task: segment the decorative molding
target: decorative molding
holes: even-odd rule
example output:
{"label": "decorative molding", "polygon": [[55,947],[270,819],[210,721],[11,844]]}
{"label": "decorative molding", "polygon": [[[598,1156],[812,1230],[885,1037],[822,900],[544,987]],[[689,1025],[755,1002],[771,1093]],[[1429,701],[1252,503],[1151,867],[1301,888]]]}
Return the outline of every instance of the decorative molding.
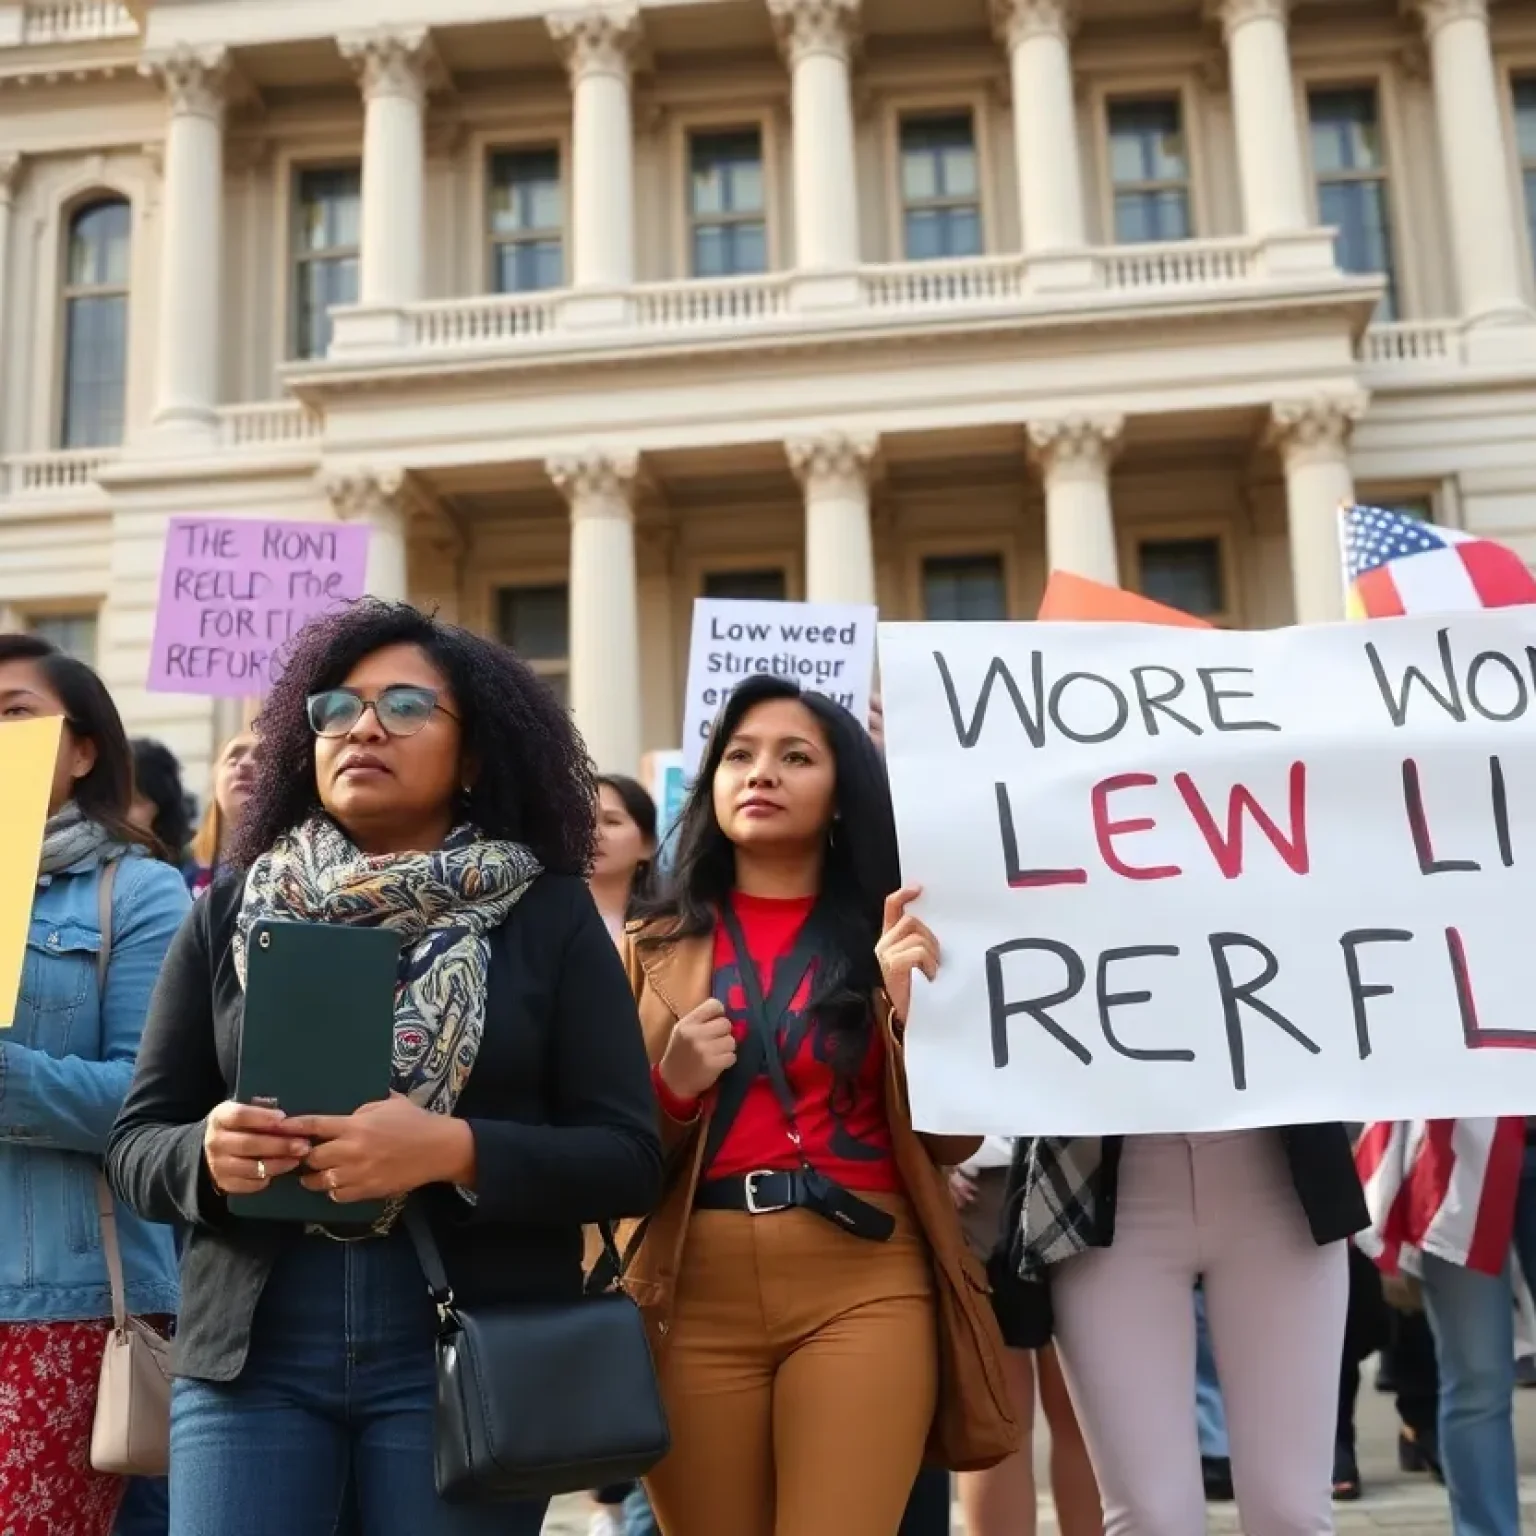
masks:
{"label": "decorative molding", "polygon": [[1266,442],[1279,450],[1288,463],[1297,460],[1334,460],[1346,457],[1354,428],[1366,413],[1370,397],[1361,390],[1344,394],[1314,396],[1274,402]]}
{"label": "decorative molding", "polygon": [[1126,422],[1123,415],[1112,413],[1073,415],[1061,418],[1029,421],[1026,430],[1031,456],[1045,474],[1072,473],[1106,474],[1119,448]]}
{"label": "decorative molding", "polygon": [[785,444],[790,466],[808,496],[823,495],[866,495],[877,466],[881,440],[876,434],[830,431],[813,436],[791,438]]}
{"label": "decorative molding", "polygon": [[221,125],[230,95],[230,57],[228,48],[220,44],[197,49],[184,43],[165,53],[146,57],[139,66],[141,74],[158,82],[168,97],[172,116],[194,116],[208,118]]}
{"label": "decorative molding", "polygon": [[1283,26],[1288,25],[1292,0],[1206,0],[1207,15],[1221,25],[1226,42],[1230,45],[1234,35],[1241,27],[1252,21],[1264,20],[1275,21]]}
{"label": "decorative molding", "polygon": [[803,57],[828,53],[850,63],[859,44],[861,0],[768,0],[769,13],[781,49],[792,69]]}
{"label": "decorative molding", "polygon": [[552,457],[546,463],[546,473],[567,501],[573,517],[622,515],[632,518],[641,471],[640,456],[637,452],[591,449],[579,454]]}
{"label": "decorative molding", "polygon": [[1422,22],[1426,38],[1431,40],[1442,27],[1457,21],[1477,21],[1486,27],[1489,23],[1489,0],[1401,0],[1405,14],[1417,13]]}
{"label": "decorative molding", "polygon": [[8,206],[12,201],[20,185],[25,164],[25,157],[19,152],[9,151],[0,154],[0,206]]}
{"label": "decorative molding", "polygon": [[433,115],[427,122],[424,139],[426,155],[433,158],[452,158],[458,154],[468,139],[469,127],[459,116],[445,116]]}
{"label": "decorative molding", "polygon": [[1079,0],[991,0],[992,24],[997,37],[1011,50],[1034,38],[1049,37],[1069,44],[1074,35],[1080,18]]}
{"label": "decorative molding", "polygon": [[633,4],[591,6],[580,10],[560,11],[545,16],[546,27],[574,83],[590,74],[608,74],[630,79],[643,43],[643,32],[638,5]]}
{"label": "decorative molding", "polygon": [[408,526],[413,517],[431,514],[431,504],[410,472],[401,466],[361,466],[345,470],[325,471],[319,477],[320,487],[329,500],[336,515],[341,521]]}
{"label": "decorative molding", "polygon": [[380,27],[372,30],[344,34],[337,39],[338,50],[356,74],[365,101],[380,97],[400,97],[421,106],[434,79],[441,73],[427,27],[399,28]]}

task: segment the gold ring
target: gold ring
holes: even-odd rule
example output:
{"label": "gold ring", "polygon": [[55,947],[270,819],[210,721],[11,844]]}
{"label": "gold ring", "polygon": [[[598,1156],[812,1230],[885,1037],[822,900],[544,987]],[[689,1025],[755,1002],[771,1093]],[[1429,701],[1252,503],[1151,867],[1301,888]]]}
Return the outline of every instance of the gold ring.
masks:
{"label": "gold ring", "polygon": [[256,1169],[258,1180],[263,1183],[269,1182],[269,1177],[264,1159],[257,1158],[256,1163]]}

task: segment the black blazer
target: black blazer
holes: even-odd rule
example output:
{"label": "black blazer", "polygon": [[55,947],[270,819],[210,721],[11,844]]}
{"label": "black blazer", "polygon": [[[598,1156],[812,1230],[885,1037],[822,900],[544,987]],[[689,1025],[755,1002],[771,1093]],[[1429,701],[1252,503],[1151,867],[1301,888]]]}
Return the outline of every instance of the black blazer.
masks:
{"label": "black blazer", "polygon": [[[618,953],[582,881],[548,874],[538,878],[493,937],[484,1036],[476,1064],[455,1111],[472,1125],[477,1154],[477,1201],[472,1206],[444,1185],[427,1190],[432,1223],[455,1294],[465,1305],[580,1297],[584,1224],[646,1214],[660,1198],[663,1168],[654,1097],[635,1005]],[[266,1279],[286,1244],[308,1240],[297,1225],[235,1219],[214,1189],[201,1152],[206,1115],[233,1094],[244,1002],[229,950],[243,885],[226,879],[195,906],[170,949],[153,998],[131,1089],[109,1140],[106,1172],[118,1197],[143,1218],[188,1226],[174,1364],[178,1375],[213,1381],[232,1381],[243,1369],[253,1316]]]}

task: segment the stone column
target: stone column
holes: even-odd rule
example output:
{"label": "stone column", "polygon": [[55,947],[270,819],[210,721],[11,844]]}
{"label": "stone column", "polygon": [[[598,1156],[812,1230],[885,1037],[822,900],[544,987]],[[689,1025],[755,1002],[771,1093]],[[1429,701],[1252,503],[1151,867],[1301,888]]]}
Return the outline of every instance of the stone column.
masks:
{"label": "stone column", "polygon": [[398,466],[378,469],[364,468],[332,473],[322,483],[337,515],[342,521],[367,522],[370,531],[366,577],[366,594],[392,603],[409,601],[409,530],[412,511],[417,503],[417,495],[408,473]]}
{"label": "stone column", "polygon": [[152,421],[157,434],[211,438],[216,432],[220,385],[220,341],[226,326],[222,311],[224,118],[228,72],[228,51],[221,46],[196,49],[184,46],[157,59],[146,60],[141,69],[161,81],[169,99],[170,117],[165,143],[155,401]]}
{"label": "stone column", "polygon": [[1302,231],[1311,225],[1308,184],[1290,60],[1287,25],[1290,0],[1208,0],[1209,9],[1222,23],[1228,50],[1245,229],[1250,236],[1261,237]]}
{"label": "stone column", "polygon": [[359,302],[364,305],[399,306],[424,298],[425,184],[425,106],[431,45],[426,27],[395,30],[385,28],[341,36],[337,45],[357,74],[366,106],[361,181],[361,225],[359,271]]}
{"label": "stone column", "polygon": [[1431,56],[1441,158],[1450,211],[1451,236],[1458,279],[1461,315],[1470,322],[1530,319],[1523,283],[1524,266],[1518,230],[1521,216],[1511,190],[1512,171],[1501,111],[1505,88],[1496,70],[1490,39],[1488,0],[1413,0],[1424,24]]}
{"label": "stone column", "polygon": [[1009,52],[1024,252],[1031,255],[1080,248],[1086,244],[1084,198],[1070,44],[1077,13],[1077,0],[992,0],[994,28]]}
{"label": "stone column", "polygon": [[572,712],[593,759],[601,771],[635,774],[639,768],[642,741],[638,601],[634,501],[639,468],[638,454],[593,451],[583,455],[549,460],[546,471],[569,502],[571,515],[570,598],[570,667]]}
{"label": "stone column", "polygon": [[1043,472],[1046,496],[1046,538],[1048,569],[1063,570],[1112,586],[1119,586],[1118,551],[1109,480],[1110,467],[1123,433],[1124,418],[1115,414],[1029,422],[1027,432],[1032,455]]}
{"label": "stone column", "polygon": [[873,434],[830,433],[791,440],[786,444],[789,461],[805,492],[806,596],[810,602],[875,604],[876,583],[870,503],[869,473],[880,443]]}
{"label": "stone column", "polygon": [[1354,425],[1363,417],[1369,400],[1359,393],[1281,401],[1272,407],[1270,440],[1281,454],[1286,480],[1295,623],[1301,624],[1337,621],[1344,614],[1344,581],[1339,536],[1339,509],[1355,500],[1348,451]]}
{"label": "stone column", "polygon": [[[4,379],[6,351],[6,324],[10,309],[10,252],[14,195],[20,180],[24,161],[18,152],[2,152],[0,156],[0,405],[4,400]],[[4,412],[0,410],[0,452],[6,445]]]}
{"label": "stone column", "polygon": [[858,210],[859,203],[851,77],[853,51],[858,33],[861,0],[768,0],[770,14],[792,74],[793,154],[797,268],[803,271],[848,270],[858,265],[861,255]]}
{"label": "stone column", "polygon": [[624,288],[635,282],[634,153],[631,89],[632,64],[642,38],[638,8],[631,3],[552,14],[545,22],[567,65],[573,88],[572,247],[570,282],[576,288]]}

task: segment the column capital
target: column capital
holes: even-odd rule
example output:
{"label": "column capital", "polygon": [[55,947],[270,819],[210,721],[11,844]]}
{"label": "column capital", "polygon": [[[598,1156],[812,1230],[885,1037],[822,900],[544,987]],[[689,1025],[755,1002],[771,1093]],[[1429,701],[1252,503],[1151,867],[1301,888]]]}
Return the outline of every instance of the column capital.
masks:
{"label": "column capital", "polygon": [[786,451],[792,469],[806,492],[865,494],[881,446],[877,434],[829,431],[824,433],[793,438],[786,441]]}
{"label": "column capital", "polygon": [[851,60],[860,36],[861,0],[768,0],[769,15],[781,48],[792,69],[801,58],[816,54],[830,54],[847,62]]}
{"label": "column capital", "polygon": [[1044,36],[1070,42],[1079,21],[1079,0],[991,0],[992,22],[995,34],[1011,49],[1032,38]]}
{"label": "column capital", "polygon": [[1029,421],[1026,429],[1031,455],[1047,476],[1061,475],[1098,477],[1106,474],[1120,445],[1124,429],[1124,417],[1114,412]]}
{"label": "column capital", "polygon": [[634,495],[639,483],[641,471],[640,455],[636,452],[593,449],[579,454],[552,457],[546,463],[546,473],[568,502],[574,519],[592,516],[619,516],[632,521]]}
{"label": "column capital", "polygon": [[19,152],[0,152],[0,206],[9,206],[20,183],[26,158]]}
{"label": "column capital", "polygon": [[228,97],[230,70],[229,50],[222,45],[195,48],[185,43],[167,52],[146,57],[139,66],[140,73],[159,82],[167,95],[173,116],[191,116],[207,118],[222,124]]}
{"label": "column capital", "polygon": [[1206,13],[1221,24],[1226,39],[1229,44],[1235,33],[1249,22],[1263,20],[1277,22],[1284,27],[1288,23],[1292,0],[1206,0]]}
{"label": "column capital", "polygon": [[399,97],[420,104],[424,102],[434,61],[430,32],[426,27],[400,28],[380,28],[343,34],[336,40],[339,51],[355,72],[365,100],[383,97]]}
{"label": "column capital", "polygon": [[339,520],[405,527],[414,515],[428,511],[426,501],[410,472],[401,466],[360,466],[322,473],[319,483]]}
{"label": "column capital", "polygon": [[581,10],[559,11],[545,16],[546,26],[574,82],[587,75],[606,74],[629,78],[643,40],[643,30],[638,6],[631,3],[610,5],[593,5]]}
{"label": "column capital", "polygon": [[1453,22],[1465,20],[1477,21],[1486,26],[1489,21],[1489,0],[1401,0],[1404,13],[1417,14],[1422,22],[1426,37],[1432,39],[1441,28]]}
{"label": "column capital", "polygon": [[1333,395],[1324,394],[1276,402],[1272,405],[1268,442],[1279,450],[1287,463],[1300,462],[1337,461],[1345,459],[1354,427],[1365,416],[1370,397],[1362,391]]}

